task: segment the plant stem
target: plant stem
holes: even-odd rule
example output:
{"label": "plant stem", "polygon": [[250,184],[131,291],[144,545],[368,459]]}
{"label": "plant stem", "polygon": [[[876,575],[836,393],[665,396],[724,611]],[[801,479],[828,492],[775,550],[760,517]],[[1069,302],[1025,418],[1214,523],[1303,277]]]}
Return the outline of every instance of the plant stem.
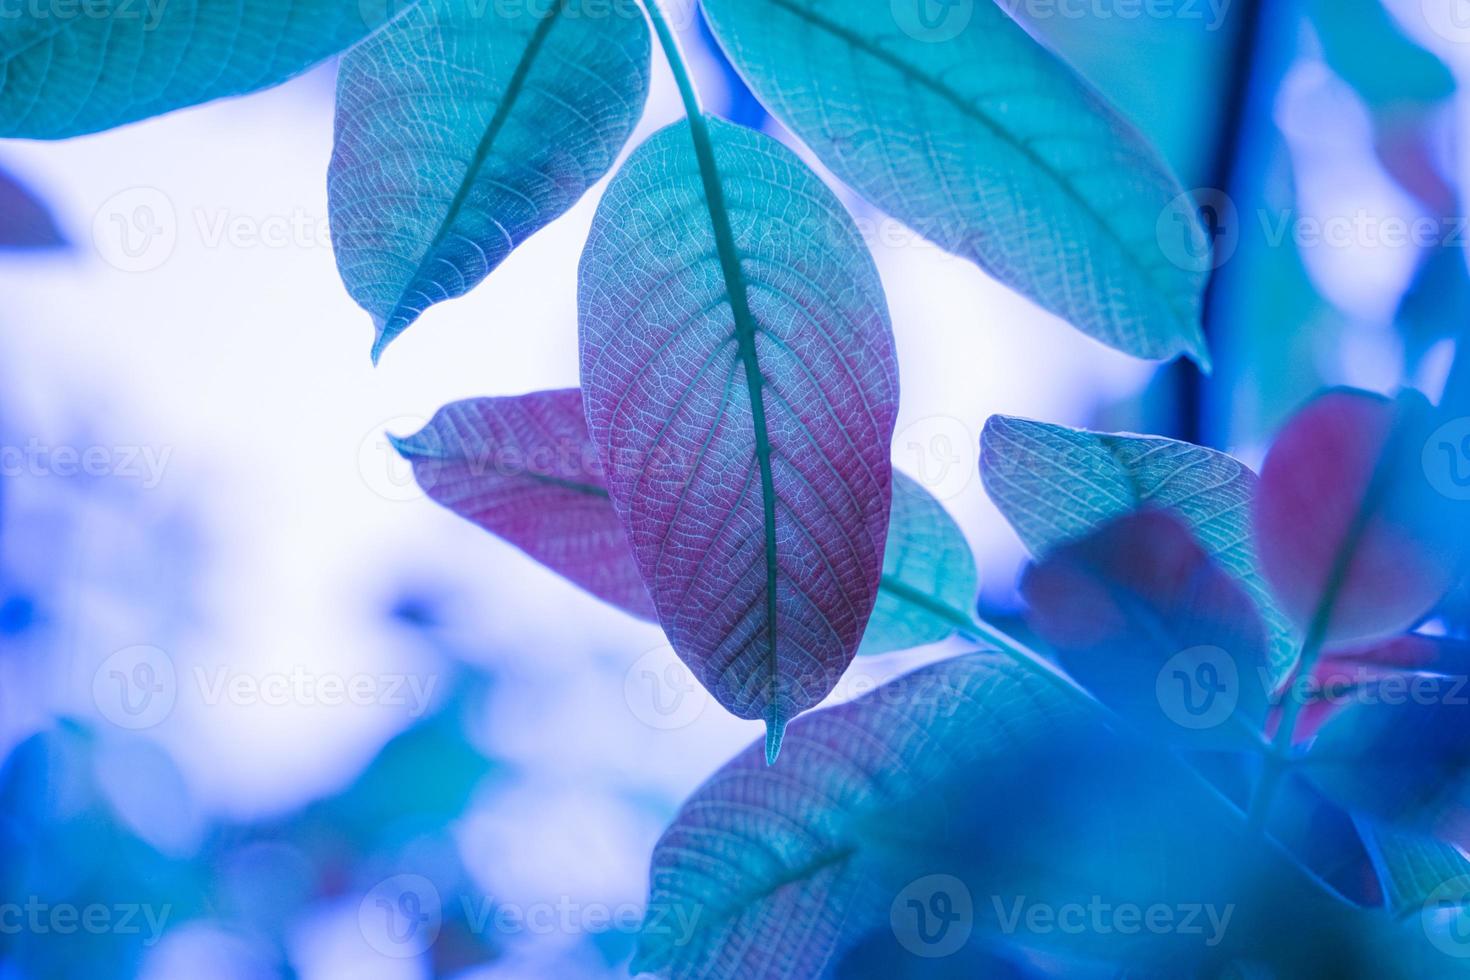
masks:
{"label": "plant stem", "polygon": [[676,81],[690,125],[704,128],[704,115],[679,45],[660,8],[657,0],[640,0],[650,21]]}

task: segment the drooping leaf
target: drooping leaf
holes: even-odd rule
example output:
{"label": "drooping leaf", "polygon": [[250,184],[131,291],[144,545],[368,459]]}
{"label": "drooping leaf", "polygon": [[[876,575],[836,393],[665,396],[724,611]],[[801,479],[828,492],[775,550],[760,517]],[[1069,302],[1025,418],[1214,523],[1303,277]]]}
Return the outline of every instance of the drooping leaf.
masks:
{"label": "drooping leaf", "polygon": [[1387,697],[1378,694],[1366,695],[1333,718],[1318,735],[1302,768],[1304,773],[1343,806],[1400,829],[1431,835],[1462,845],[1470,844],[1470,715],[1463,686],[1440,682],[1419,688],[1419,694]]}
{"label": "drooping leaf", "polygon": [[1258,481],[1250,469],[1226,454],[1184,442],[1154,437],[1096,433],[1005,416],[993,416],[987,423],[981,439],[981,473],[987,493],[1033,555],[1041,558],[1060,545],[1090,533],[1112,519],[1145,507],[1165,508],[1181,516],[1209,556],[1236,580],[1255,603],[1269,637],[1268,663],[1275,681],[1285,676],[1296,653],[1296,643],[1290,623],[1277,606],[1260,568],[1250,530],[1250,506]]}
{"label": "drooping leaf", "polygon": [[1252,522],[1263,569],[1282,607],[1305,632],[1318,631],[1317,642],[1338,643],[1399,633],[1412,626],[1452,587],[1457,567],[1465,560],[1463,506],[1434,485],[1421,458],[1431,436],[1430,405],[1417,393],[1407,392],[1396,401],[1366,392],[1342,389],[1320,394],[1290,420],[1270,449],[1252,506]]}
{"label": "drooping leaf", "polygon": [[392,0],[252,0],[168,0],[164,2],[82,4],[66,17],[59,6],[42,4],[12,11],[0,20],[0,136],[53,139],[94,132],[226,96],[248,93],[283,81],[363,38],[402,7]]}
{"label": "drooping leaf", "polygon": [[0,249],[51,249],[65,247],[67,243],[48,208],[35,194],[7,172],[0,170]]}
{"label": "drooping leaf", "polygon": [[588,435],[580,391],[571,389],[500,398],[483,398],[453,403],[439,410],[422,432],[393,442],[396,449],[413,464],[416,481],[436,501],[518,547],[538,561],[602,599],[641,618],[654,619],[653,608],[607,492],[602,466]]}
{"label": "drooping leaf", "polygon": [[1120,517],[1085,538],[1058,547],[1025,573],[1020,590],[1029,604],[1028,618],[1037,633],[1055,649],[1062,664],[1077,681],[1124,717],[1168,739],[1215,742],[1256,738],[1264,721],[1267,692],[1262,679],[1266,641],[1251,599],[1201,548],[1186,525],[1173,513],[1151,510]]}
{"label": "drooping leaf", "polygon": [[990,273],[1102,342],[1142,358],[1168,358],[1184,353],[1206,366],[1209,359],[1199,324],[1201,290],[1210,265],[1209,246],[1190,200],[1143,137],[1063,62],[1032,38],[993,1],[935,4],[839,0],[704,0],[712,28],[728,55],[769,109],[848,184],[943,248],[975,261]]}
{"label": "drooping leaf", "polygon": [[769,757],[774,759],[786,721],[830,692],[861,641],[878,589],[892,489],[889,450],[898,399],[895,357],[885,298],[871,256],[835,196],[788,150],[767,136],[701,116],[664,129],[637,151],[611,184],[599,208],[579,271],[582,380],[590,431],[608,474],[609,489],[671,644],[707,688],[734,714],[767,721]]}
{"label": "drooping leaf", "polygon": [[650,42],[646,24],[637,6],[570,0],[525,5],[512,15],[478,0],[420,0],[419,4],[344,58],[339,77],[336,140],[328,180],[333,239],[341,274],[352,297],[372,315],[377,332],[374,359],[430,305],[466,293],[495,269],[520,242],[566,211],[610,168],[642,112],[649,85]]}
{"label": "drooping leaf", "polygon": [[[677,980],[824,976],[875,944],[886,977],[989,976],[970,972],[988,951],[1011,944],[1081,957],[1147,976],[1192,976],[1239,955],[1279,959],[1280,976],[1384,960],[1383,935],[1266,846],[1245,842],[1243,821],[1168,755],[1112,732],[1085,701],[1025,667],[990,655],[970,655],[930,665],[848,704],[812,713],[792,723],[781,766],[766,767],[755,744],[714,775],[688,800],[653,852],[648,909],[633,969]],[[1213,908],[1225,922],[1219,929],[1137,930],[1120,953],[1116,935],[1090,928],[1037,930],[1031,907],[1057,909],[1091,904]]]}
{"label": "drooping leaf", "polygon": [[959,527],[941,504],[916,481],[895,470],[893,480],[893,500],[878,599],[858,653],[862,655],[879,654],[943,641],[955,633],[958,620],[968,621],[980,585],[974,554]]}

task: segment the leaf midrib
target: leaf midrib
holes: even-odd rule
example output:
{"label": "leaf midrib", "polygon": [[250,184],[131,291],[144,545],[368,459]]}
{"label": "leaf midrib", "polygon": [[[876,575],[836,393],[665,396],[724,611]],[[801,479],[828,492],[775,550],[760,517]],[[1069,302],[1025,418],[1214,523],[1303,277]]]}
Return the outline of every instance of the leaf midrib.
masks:
{"label": "leaf midrib", "polygon": [[399,295],[389,316],[385,319],[383,337],[379,342],[377,353],[396,335],[391,332],[392,325],[404,315],[404,305],[410,290],[424,277],[436,254],[447,238],[467,202],[470,192],[494,145],[515,107],[533,66],[552,28],[566,8],[568,0],[557,0],[556,6],[538,23],[471,158],[470,163],[431,242]]}
{"label": "leaf midrib", "polygon": [[1116,246],[1126,262],[1149,284],[1165,296],[1167,305],[1176,318],[1176,325],[1188,329],[1192,324],[1176,307],[1172,295],[1141,262],[1103,217],[1075,187],[1027,144],[1013,138],[1007,130],[950,86],[840,24],[812,10],[799,6],[790,0],[769,0],[776,5],[894,69],[905,78],[928,89],[955,106],[960,112],[982,124],[998,138],[1024,156],[1049,177]]}
{"label": "leaf midrib", "polygon": [[750,403],[762,492],[766,578],[766,642],[771,684],[766,720],[768,728],[768,759],[772,757],[771,739],[778,745],[785,721],[781,716],[777,651],[777,589],[778,573],[776,527],[776,502],[769,436],[762,390],[765,382],[755,347],[755,337],[760,328],[750,307],[748,288],[732,226],[706,117],[701,113],[690,113],[688,119],[727,293],[735,322],[736,336]]}

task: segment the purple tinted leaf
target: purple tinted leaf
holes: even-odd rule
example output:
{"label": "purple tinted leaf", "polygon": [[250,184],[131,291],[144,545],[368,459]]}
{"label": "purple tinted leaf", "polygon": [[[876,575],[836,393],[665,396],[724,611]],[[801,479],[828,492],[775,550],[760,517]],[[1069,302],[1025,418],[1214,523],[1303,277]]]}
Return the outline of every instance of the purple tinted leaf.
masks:
{"label": "purple tinted leaf", "polygon": [[608,499],[602,468],[588,436],[579,390],[570,389],[503,398],[482,398],[454,403],[439,410],[426,428],[411,437],[392,439],[396,449],[412,463],[416,480],[433,499],[520,548],[530,556],[600,598],[640,618],[654,619],[653,607],[629,551],[624,531]]}
{"label": "purple tinted leaf", "polygon": [[68,243],[57,227],[48,207],[12,175],[0,169],[0,249],[43,249],[65,247]]}
{"label": "purple tinted leaf", "polygon": [[895,354],[882,287],[865,245],[835,196],[788,150],[771,138],[713,119],[700,118],[668,127],[641,147],[612,182],[597,213],[580,269],[581,361],[589,425],[638,563],[674,648],[719,701],[740,717],[765,719],[772,761],[787,721],[828,694],[854,654],[871,613],[879,583],[891,492],[889,450],[897,403]]}
{"label": "purple tinted leaf", "polygon": [[1038,634],[1054,647],[1067,671],[1102,701],[1121,714],[1168,738],[1213,741],[1241,731],[1259,732],[1264,717],[1266,640],[1255,606],[1236,581],[1212,562],[1180,519],[1166,511],[1144,511],[1112,521],[1085,538],[1056,549],[1026,572],[1020,589],[1030,605],[1029,620]]}

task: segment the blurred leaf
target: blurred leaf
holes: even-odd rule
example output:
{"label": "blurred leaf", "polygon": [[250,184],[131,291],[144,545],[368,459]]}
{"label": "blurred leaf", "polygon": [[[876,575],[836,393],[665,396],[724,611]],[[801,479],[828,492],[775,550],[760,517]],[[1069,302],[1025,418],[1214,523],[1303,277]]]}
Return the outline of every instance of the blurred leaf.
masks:
{"label": "blurred leaf", "polygon": [[511,13],[477,0],[424,0],[343,59],[339,75],[336,138],[328,181],[334,248],[347,290],[372,316],[377,330],[373,359],[431,305],[466,293],[493,271],[523,240],[566,211],[609,170],[642,112],[649,85],[650,39],[641,11],[629,4],[591,17],[590,0],[561,0]]}
{"label": "blurred leaf", "polygon": [[1449,590],[1464,553],[1457,527],[1463,527],[1463,508],[1431,484],[1421,457],[1430,436],[1430,406],[1417,392],[1407,391],[1397,402],[1366,392],[1339,388],[1320,395],[1294,416],[1269,450],[1251,516],[1263,569],[1282,607],[1319,645],[1395,634],[1412,626]]}
{"label": "blurred leaf", "polygon": [[1464,250],[1450,247],[1432,247],[1424,253],[1408,288],[1400,300],[1394,320],[1404,340],[1406,366],[1410,372],[1415,371],[1430,348],[1440,341],[1455,336],[1463,323],[1470,322],[1470,274]]}
{"label": "blurred leaf", "polygon": [[1369,106],[1376,111],[1436,103],[1449,98],[1455,92],[1455,79],[1446,65],[1403,33],[1381,0],[1310,0],[1308,10],[1329,66],[1354,87]]}
{"label": "blurred leaf", "polygon": [[58,5],[36,4],[12,10],[0,23],[0,136],[51,139],[90,133],[225,96],[242,94],[280,83],[359,40],[400,8],[396,0],[253,0],[249,3],[223,3],[216,0],[170,0],[166,2],[87,4],[68,13]]}
{"label": "blurred leaf", "polygon": [[660,131],[636,151],[603,196],[583,257],[579,276],[582,378],[589,428],[603,462],[611,495],[671,644],[716,699],[738,716],[767,721],[769,757],[775,757],[786,722],[830,693],[860,643],[878,588],[892,491],[889,451],[897,405],[896,357],[884,294],[872,258],[840,202],[794,154],[773,139],[708,117],[695,117]]}
{"label": "blurred leaf", "polygon": [[[1210,250],[1190,199],[1144,139],[1076,74],[992,3],[952,3],[928,18],[918,3],[854,3],[849,0],[705,0],[711,26],[732,61],[768,107],[843,181],[944,249],[973,260],[988,272],[1100,341],[1136,356],[1165,359],[1184,353],[1207,367],[1210,359],[1200,327],[1200,302]],[[1167,253],[1160,230],[1187,242],[1177,255]]]}
{"label": "blurred leaf", "polygon": [[0,169],[0,249],[48,249],[65,247],[69,244],[58,228],[48,206],[15,177]]}
{"label": "blurred leaf", "polygon": [[1394,826],[1463,844],[1470,843],[1470,715],[1463,690],[1452,694],[1450,685],[1437,685],[1429,697],[1374,697],[1361,699],[1331,720],[1317,737],[1302,767],[1303,772],[1343,806]]}
{"label": "blurred leaf", "polygon": [[482,398],[453,403],[440,409],[424,430],[406,439],[393,439],[394,447],[413,464],[416,481],[434,500],[525,551],[528,555],[600,598],[640,618],[655,619],[653,607],[628,546],[625,533],[608,496],[603,469],[587,431],[580,390],[569,389],[502,398]]}
{"label": "blurred leaf", "polygon": [[895,470],[893,477],[893,503],[884,555],[883,576],[873,614],[858,651],[859,655],[879,654],[939,642],[955,634],[958,623],[969,623],[980,583],[974,555],[958,525],[941,504],[917,482]]}
{"label": "blurred leaf", "polygon": [[1145,511],[1116,519],[1083,539],[1058,547],[1025,573],[1021,586],[1034,630],[1058,652],[1059,659],[1070,675],[1119,714],[1169,741],[1259,743],[1266,703],[1264,634],[1250,597],[1200,547],[1185,524],[1170,512]]}
{"label": "blurred leaf", "polygon": [[1183,519],[1210,557],[1234,578],[1253,600],[1270,637],[1268,660],[1274,681],[1286,675],[1296,652],[1290,624],[1279,610],[1261,573],[1250,532],[1249,507],[1258,485],[1254,472],[1230,456],[1197,445],[1155,437],[1096,433],[1004,416],[991,417],[982,434],[981,472],[987,492],[1032,554],[1040,558],[1061,545],[1095,531],[1110,520],[1146,507],[1171,509]]}

